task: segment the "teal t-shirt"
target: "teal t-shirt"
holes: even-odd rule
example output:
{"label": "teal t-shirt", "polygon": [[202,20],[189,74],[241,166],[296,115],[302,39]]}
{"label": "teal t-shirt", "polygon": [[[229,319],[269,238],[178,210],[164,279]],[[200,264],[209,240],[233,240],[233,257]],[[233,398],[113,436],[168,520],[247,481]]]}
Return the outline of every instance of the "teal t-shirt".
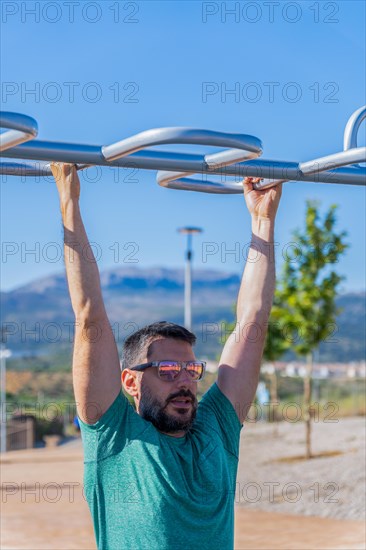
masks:
{"label": "teal t-shirt", "polygon": [[84,491],[92,515],[98,550],[232,550],[234,546],[234,504],[241,424],[231,403],[214,383],[199,402],[195,422],[185,437],[176,438],[161,433],[149,422],[139,416],[123,394],[119,394],[113,404],[95,424],[88,425],[80,421],[84,450]]}

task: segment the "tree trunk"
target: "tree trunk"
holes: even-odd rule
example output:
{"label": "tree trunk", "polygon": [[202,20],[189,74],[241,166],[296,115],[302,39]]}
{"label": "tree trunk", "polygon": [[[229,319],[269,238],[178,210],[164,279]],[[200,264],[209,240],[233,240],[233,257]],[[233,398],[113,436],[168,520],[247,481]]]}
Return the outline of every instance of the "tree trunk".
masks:
{"label": "tree trunk", "polygon": [[304,416],[306,432],[306,451],[305,455],[306,459],[310,459],[312,455],[311,452],[311,405],[312,383],[313,357],[313,353],[311,352],[307,354],[307,358],[306,375],[304,379]]}
{"label": "tree trunk", "polygon": [[278,437],[278,430],[277,413],[276,408],[278,404],[277,383],[277,375],[274,364],[272,364],[273,368],[273,372],[270,376],[270,396],[272,413],[273,417],[269,420],[273,422],[273,435]]}

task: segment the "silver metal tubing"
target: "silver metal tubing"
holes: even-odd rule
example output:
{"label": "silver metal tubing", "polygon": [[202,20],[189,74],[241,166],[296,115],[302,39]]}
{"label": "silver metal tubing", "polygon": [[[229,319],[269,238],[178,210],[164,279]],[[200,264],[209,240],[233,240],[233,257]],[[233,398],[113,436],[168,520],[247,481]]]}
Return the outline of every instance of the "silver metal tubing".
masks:
{"label": "silver metal tubing", "polygon": [[[330,170],[344,166],[351,165],[356,165],[360,162],[364,162],[366,158],[366,146],[354,149],[350,149],[346,151],[323,157],[299,164],[299,169],[303,175],[311,175],[325,173]],[[265,189],[284,182],[288,181],[290,180],[267,180],[267,179],[255,185],[257,189]],[[339,182],[335,181],[331,183],[337,183]],[[343,181],[339,183],[344,183]]]}
{"label": "silver metal tubing", "polygon": [[344,151],[358,147],[357,146],[357,136],[359,128],[362,122],[366,117],[366,106],[363,106],[354,112],[349,119],[345,128],[344,137]]}
{"label": "silver metal tubing", "polygon": [[31,117],[17,113],[9,112],[0,112],[0,127],[10,129],[6,132],[0,134],[0,151],[4,151],[9,148],[13,147],[24,142],[32,139],[37,136],[38,130],[37,122]]}
{"label": "silver metal tubing", "polygon": [[[218,194],[243,194],[242,178],[246,176],[256,177],[259,170],[251,170],[248,166],[239,171],[242,177],[240,181],[229,181],[224,182],[208,181],[191,178],[172,179],[169,181],[163,180],[159,182],[160,185],[171,189],[178,189]],[[296,178],[286,179],[268,179],[264,178],[260,183],[255,185],[256,189],[264,189],[272,187],[282,182],[292,181],[297,182],[301,181],[338,184],[348,184],[362,186],[366,185],[366,169],[355,169],[348,167],[338,170],[323,172],[315,179],[312,175],[300,175]]]}
{"label": "silver metal tubing", "polygon": [[108,164],[103,157],[101,150],[101,146],[86,145],[80,144],[52,142],[48,141],[32,140],[26,144],[20,145],[14,148],[8,149],[5,153],[0,152],[0,156],[29,160],[38,160],[73,163],[88,164]]}
{"label": "silver metal tubing", "polygon": [[[336,154],[316,159],[306,162],[300,164],[299,168],[303,174],[315,174],[335,168],[352,164],[354,169],[361,168],[358,163],[366,161],[366,147],[357,147],[357,136],[359,128],[362,122],[366,117],[366,106],[363,106],[352,114],[347,123],[344,134],[344,151]],[[270,180],[266,179],[254,185],[256,189],[265,189],[290,180]],[[360,182],[352,181],[351,184],[362,185],[366,185],[365,176],[360,170]],[[331,183],[347,183],[344,181],[334,181]]]}
{"label": "silver metal tubing", "polygon": [[[346,126],[344,137],[344,152],[338,153],[303,163],[299,164],[299,176],[293,179],[297,181],[305,179],[305,175],[318,174],[317,181],[326,181],[319,178],[319,174],[323,172],[325,176],[329,170],[348,165],[358,166],[357,162],[366,162],[366,148],[357,148],[357,135],[360,124],[366,116],[366,107],[360,107],[350,118]],[[222,193],[222,186],[212,181],[207,183],[203,186],[200,181],[192,178],[188,179],[185,176],[193,174],[189,173],[159,172],[157,178],[158,183],[163,186],[176,189],[193,190],[197,190],[205,192]],[[269,188],[285,182],[290,181],[290,179],[274,179],[266,177],[254,185],[255,190],[261,190]],[[347,182],[358,185],[366,185],[365,173],[358,172],[359,179]],[[336,179],[331,183],[347,183],[341,177],[341,173],[334,174],[334,172],[329,174]],[[235,185],[231,186],[225,185],[229,193],[235,193]],[[205,159],[207,163],[207,157]]]}
{"label": "silver metal tubing", "polygon": [[21,131],[22,132],[31,134],[34,137],[38,134],[38,126],[36,121],[32,117],[19,113],[0,111],[0,127],[5,128]]}
{"label": "silver metal tubing", "polygon": [[[282,181],[300,181],[362,185],[366,185],[366,169],[358,166],[349,166],[323,172],[307,174],[301,172],[299,163],[292,162],[261,160],[256,160],[224,167],[212,173],[219,174],[225,185],[230,186],[230,181],[225,179],[228,176],[235,176],[237,181],[247,176],[264,178],[264,180],[257,185],[261,189],[263,184],[269,187]],[[171,186],[170,183],[177,179],[177,172],[169,172],[164,170],[157,173],[157,182],[164,187],[179,189],[177,186]],[[205,184],[206,188],[211,182],[206,179],[207,175],[206,170],[192,170],[191,173],[201,173],[205,174],[199,182]],[[212,193],[217,187],[217,182],[212,181]]]}
{"label": "silver metal tubing", "polygon": [[206,182],[202,180],[191,178],[181,178],[179,179],[175,179],[169,182],[160,182],[161,186],[173,189],[192,191],[197,191],[206,193],[225,194],[236,194],[243,193],[243,186],[241,182],[234,182],[230,181],[225,183],[212,181]]}
{"label": "silver metal tubing", "polygon": [[305,174],[311,174],[327,170],[331,170],[338,167],[360,163],[366,161],[366,147],[361,147],[359,148],[351,149],[338,153],[303,163],[300,164],[300,170]]}
{"label": "silver metal tubing", "polygon": [[[258,155],[262,154],[262,145],[260,140],[254,136],[238,134],[230,134],[205,130],[181,127],[174,127],[170,128],[162,128],[152,129],[135,135],[131,137],[110,145],[101,147],[104,158],[109,161],[124,157],[147,147],[164,144],[193,144],[226,147],[232,147],[240,150],[249,151]],[[246,155],[235,150],[238,158],[230,163],[246,159]]]}
{"label": "silver metal tubing", "polygon": [[[364,107],[354,113],[348,121],[345,133],[345,151],[301,163],[256,158],[262,154],[262,145],[260,140],[253,136],[242,134],[233,134],[188,128],[164,128],[149,130],[110,145],[90,145],[33,140],[26,144],[14,146],[15,135],[4,138],[6,151],[0,152],[0,156],[10,159],[21,159],[19,163],[8,160],[1,162],[0,173],[10,175],[50,175],[49,161],[76,164],[79,170],[95,165],[154,170],[158,170],[157,180],[160,185],[171,188],[223,194],[242,193],[242,177],[249,176],[263,179],[255,188],[262,189],[287,181],[300,181],[360,185],[366,185],[366,169],[357,163],[366,162],[366,147],[357,147],[357,132],[362,121],[366,116],[366,108]],[[37,132],[37,123],[29,117],[15,113],[4,113],[0,119],[2,127],[11,128],[10,132],[23,132],[28,134],[22,141],[33,138]],[[204,155],[151,150],[146,147],[168,143],[198,144],[210,146],[231,147],[220,152]],[[221,181],[207,181],[207,174],[221,176]],[[201,178],[186,178],[194,174],[202,174]],[[226,179],[235,175],[235,181]],[[5,132],[2,137],[9,133]]]}
{"label": "silver metal tubing", "polygon": [[50,167],[50,163],[42,161],[18,162],[12,162],[8,161],[6,162],[0,162],[0,175],[22,176],[51,176],[52,172]]}
{"label": "silver metal tubing", "polygon": [[[0,156],[30,160],[63,162],[68,163],[156,170],[162,169],[157,176],[158,184],[167,175],[166,171],[171,171],[171,180],[176,179],[177,171],[184,173],[198,173],[207,174],[208,168],[202,155],[154,151],[150,150],[140,151],[114,161],[109,162],[103,157],[100,146],[50,142],[34,140],[28,143],[8,150]],[[349,183],[357,185],[365,185],[366,169],[353,169],[349,167],[331,171],[326,171],[316,174],[315,180],[313,174],[307,175],[301,172],[299,163],[293,162],[256,159],[244,162],[209,170],[213,174],[219,174],[224,181],[227,176],[234,176],[238,179],[247,176],[284,180],[315,181],[327,183]],[[6,174],[6,163],[3,167],[3,174]],[[207,188],[208,182],[204,176],[203,180]],[[211,189],[217,189],[216,181]],[[230,183],[225,181],[226,185]]]}

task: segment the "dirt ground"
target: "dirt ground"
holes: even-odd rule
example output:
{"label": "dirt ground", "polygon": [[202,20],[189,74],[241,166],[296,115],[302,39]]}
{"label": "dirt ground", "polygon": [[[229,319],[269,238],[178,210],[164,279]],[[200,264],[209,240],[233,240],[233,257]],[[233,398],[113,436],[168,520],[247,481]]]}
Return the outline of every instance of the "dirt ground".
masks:
{"label": "dirt ground", "polygon": [[[96,548],[89,511],[82,493],[82,449],[80,440],[76,440],[52,449],[38,449],[9,452],[2,458],[1,469],[1,550],[61,550],[76,549],[91,550]],[[349,520],[299,515],[248,508],[245,502],[238,502],[236,509],[235,550],[280,549],[287,550],[318,550],[365,549],[365,523],[360,520]],[[239,483],[248,482],[249,477],[244,474],[254,451],[267,463],[261,450],[265,441],[267,447],[274,447],[265,425],[249,429],[241,441],[241,456],[238,477]],[[291,449],[286,442],[287,435],[282,434],[287,454]],[[258,473],[256,483],[265,483]],[[249,503],[259,508],[264,502]],[[293,497],[290,491],[287,496]],[[251,442],[257,440],[257,445]],[[272,475],[273,480],[278,479]]]}
{"label": "dirt ground", "polygon": [[366,520],[366,497],[365,493],[366,481],[366,429],[364,417],[342,418],[334,418],[334,422],[312,422],[312,450],[314,457],[310,460],[298,460],[305,452],[305,427],[303,422],[280,422],[277,427],[264,422],[246,423],[241,433],[240,457],[237,480],[236,504],[249,510],[259,509],[263,511],[302,515],[309,515],[340,519]]}

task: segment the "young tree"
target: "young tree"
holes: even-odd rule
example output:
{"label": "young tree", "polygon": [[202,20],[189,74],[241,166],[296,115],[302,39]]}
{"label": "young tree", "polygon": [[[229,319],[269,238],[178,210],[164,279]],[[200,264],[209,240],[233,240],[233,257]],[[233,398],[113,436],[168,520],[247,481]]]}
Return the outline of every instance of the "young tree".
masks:
{"label": "young tree", "polygon": [[[285,259],[281,276],[277,278],[277,284],[264,349],[263,358],[272,363],[290,349],[301,357],[306,357],[307,363],[306,374],[304,378],[304,416],[306,428],[306,458],[311,458],[311,405],[313,354],[314,350],[333,333],[336,326],[335,320],[339,310],[335,304],[339,283],[345,278],[335,272],[332,267],[349,246],[344,240],[347,235],[347,231],[335,232],[337,205],[332,205],[321,220],[317,202],[307,200],[306,207],[305,227],[303,231],[297,230],[292,233],[293,242],[287,243]],[[271,401],[277,401],[276,386],[271,387]],[[233,325],[225,324],[225,334],[233,330]]]}
{"label": "young tree", "polygon": [[279,321],[281,317],[276,320],[276,311],[281,312],[281,303],[280,303],[277,295],[275,294],[270,318],[268,328],[263,355],[263,359],[270,363],[265,372],[269,376],[270,386],[270,404],[271,410],[269,419],[274,423],[274,435],[278,435],[277,424],[276,406],[279,404],[277,382],[277,375],[274,363],[281,358],[290,346],[290,342],[286,339],[283,336]]}
{"label": "young tree", "polygon": [[[268,420],[274,423],[274,435],[277,435],[276,414],[276,407],[279,403],[277,389],[277,375],[274,364],[275,361],[280,359],[286,351],[290,348],[291,344],[288,339],[283,338],[283,333],[281,329],[281,304],[278,297],[275,293],[274,300],[268,327],[267,334],[263,354],[263,359],[269,363],[271,367],[262,370],[264,374],[268,375],[270,385],[269,389],[270,393],[270,411],[268,416]],[[235,328],[235,323],[228,323],[222,320],[221,324],[222,328],[221,339],[220,343],[224,344],[226,340]],[[236,305],[234,305],[232,310],[236,311]]]}
{"label": "young tree", "polygon": [[[270,322],[276,327],[269,332],[276,336],[271,340],[267,338],[267,348],[269,353],[279,349],[278,339],[283,340],[284,349],[289,347],[300,356],[307,357],[307,366],[304,381],[304,416],[306,427],[306,458],[311,458],[311,400],[313,356],[314,350],[334,332],[336,316],[339,312],[335,304],[338,286],[344,278],[335,272],[332,267],[348,247],[344,240],[347,234],[344,230],[336,234],[336,205],[332,205],[326,213],[323,220],[321,219],[316,201],[307,201],[305,227],[304,231],[297,230],[293,233],[294,241],[287,248],[282,274],[278,282]],[[287,252],[291,249],[291,255]]]}

